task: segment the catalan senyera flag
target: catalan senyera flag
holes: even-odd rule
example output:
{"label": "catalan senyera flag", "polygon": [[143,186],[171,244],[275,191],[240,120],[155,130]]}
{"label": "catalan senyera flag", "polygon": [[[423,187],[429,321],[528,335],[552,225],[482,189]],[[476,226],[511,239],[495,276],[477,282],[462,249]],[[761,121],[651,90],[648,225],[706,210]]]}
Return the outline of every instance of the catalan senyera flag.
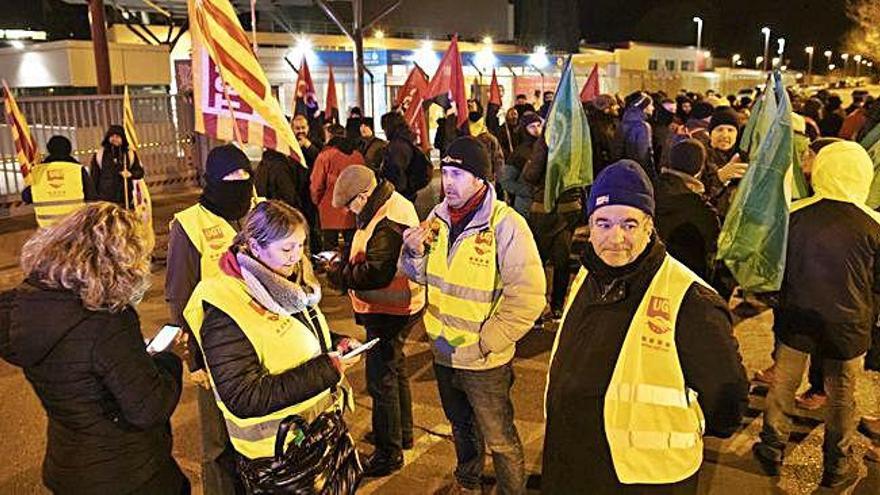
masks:
{"label": "catalan senyera flag", "polygon": [[[155,245],[155,235],[153,226],[151,197],[145,179],[133,180],[133,197],[134,209],[144,226],[146,239],[149,250],[151,251]],[[124,88],[123,109],[123,127],[126,135],[126,139],[129,144],[129,149],[134,152],[138,151],[140,147],[135,125],[134,116],[127,86]]]}
{"label": "catalan senyera flag", "polygon": [[27,184],[30,184],[29,172],[32,167],[39,163],[40,158],[35,139],[31,133],[25,117],[21,112],[5,80],[2,81],[4,92],[4,104],[7,123],[11,129],[13,141],[16,149],[16,158],[19,164],[20,171]]}
{"label": "catalan senyera flag", "polygon": [[[196,131],[226,141],[238,139],[246,143],[253,143],[289,155],[305,167],[302,152],[278,101],[273,95],[267,78],[253,52],[252,46],[245,33],[229,0],[188,0],[192,50],[193,82]],[[233,124],[238,127],[239,133],[234,132]]]}

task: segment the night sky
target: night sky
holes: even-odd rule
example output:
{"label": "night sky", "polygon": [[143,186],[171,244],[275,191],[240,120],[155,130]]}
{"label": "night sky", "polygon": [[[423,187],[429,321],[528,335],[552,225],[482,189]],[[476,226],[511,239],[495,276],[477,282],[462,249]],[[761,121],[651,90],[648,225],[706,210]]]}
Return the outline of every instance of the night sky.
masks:
{"label": "night sky", "polygon": [[845,0],[789,0],[785,1],[725,0],[708,1],[700,0],[623,0],[627,7],[621,8],[621,0],[580,0],[582,36],[590,42],[617,41],[631,39],[676,44],[696,44],[696,24],[691,20],[696,15],[703,19],[703,45],[712,50],[714,55],[725,56],[740,52],[745,60],[752,60],[763,52],[763,36],[760,32],[761,26],[771,27],[771,51],[776,51],[775,39],[781,36],[786,39],[786,58],[790,58],[792,67],[806,65],[805,46],[814,45],[818,54],[830,48],[838,55],[844,36],[852,25],[844,10]]}

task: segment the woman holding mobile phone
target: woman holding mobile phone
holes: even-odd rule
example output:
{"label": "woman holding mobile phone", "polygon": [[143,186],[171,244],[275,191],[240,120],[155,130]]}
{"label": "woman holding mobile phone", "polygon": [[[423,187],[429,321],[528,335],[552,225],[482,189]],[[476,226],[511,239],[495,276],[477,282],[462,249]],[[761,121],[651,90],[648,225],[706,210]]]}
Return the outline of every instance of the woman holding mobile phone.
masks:
{"label": "woman holding mobile phone", "polygon": [[[230,250],[220,261],[222,275],[200,281],[185,309],[184,315],[201,348],[233,446],[238,454],[239,470],[246,486],[253,491],[256,477],[249,475],[260,460],[274,456],[277,429],[285,417],[296,415],[311,423],[325,412],[341,411],[342,406],[342,379],[344,370],[358,360],[341,360],[339,355],[353,345],[346,339],[334,346],[325,318],[318,307],[322,293],[308,257],[304,255],[308,229],[307,221],[299,211],[279,201],[270,200],[258,204],[248,215]],[[356,466],[356,476],[345,492],[353,493],[357,486],[360,466],[353,448],[350,465]]]}
{"label": "woman holding mobile phone", "polygon": [[151,357],[145,349],[136,307],[146,291],[150,274],[150,254],[137,215],[111,203],[89,203],[53,227],[39,230],[23,247],[21,263],[26,279],[17,289],[0,295],[0,351],[5,360],[22,368],[48,415],[48,438],[43,467],[43,482],[52,492],[86,494],[175,494],[191,492],[189,483],[172,456],[170,418],[181,396],[182,362],[173,352],[157,352]]}

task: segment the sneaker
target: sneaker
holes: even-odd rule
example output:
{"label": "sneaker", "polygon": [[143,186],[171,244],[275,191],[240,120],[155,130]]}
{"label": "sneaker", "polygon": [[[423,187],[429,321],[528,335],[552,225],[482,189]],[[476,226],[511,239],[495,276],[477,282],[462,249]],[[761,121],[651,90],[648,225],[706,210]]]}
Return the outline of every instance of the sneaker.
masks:
{"label": "sneaker", "polygon": [[[375,435],[373,431],[370,431],[365,434],[363,438],[364,442],[375,446]],[[414,445],[414,441],[411,437],[402,441],[402,450],[411,450]]]}
{"label": "sneaker", "polygon": [[752,451],[754,456],[758,462],[763,472],[768,476],[774,477],[779,475],[780,468],[782,463],[778,453],[765,444],[759,441],[752,446]]}
{"label": "sneaker", "polygon": [[772,385],[775,377],[775,364],[765,369],[757,371],[754,375],[753,380],[768,385]]}
{"label": "sneaker", "polygon": [[858,471],[852,463],[847,461],[844,465],[843,470],[839,472],[833,472],[825,471],[820,482],[820,486],[827,488],[837,488],[855,481],[858,475]]}
{"label": "sneaker", "polygon": [[375,453],[365,459],[363,477],[384,477],[400,470],[404,464],[402,455],[395,458],[383,453]]}
{"label": "sneaker", "polygon": [[880,417],[863,416],[860,421],[858,427],[858,431],[870,439],[880,443]]}
{"label": "sneaker", "polygon": [[820,409],[825,405],[827,398],[826,394],[822,391],[808,390],[807,392],[795,398],[795,403],[798,408],[806,410],[813,411]]}

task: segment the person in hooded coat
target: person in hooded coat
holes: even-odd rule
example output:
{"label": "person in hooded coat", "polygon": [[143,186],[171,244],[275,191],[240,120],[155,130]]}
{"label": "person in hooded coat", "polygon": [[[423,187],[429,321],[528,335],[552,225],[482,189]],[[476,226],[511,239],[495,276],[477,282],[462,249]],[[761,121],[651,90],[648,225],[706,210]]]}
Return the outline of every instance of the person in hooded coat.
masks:
{"label": "person in hooded coat", "polygon": [[[93,155],[90,164],[90,175],[93,181],[99,200],[112,202],[133,208],[133,194],[134,190],[133,181],[144,179],[144,171],[136,151],[130,148],[123,127],[118,125],[110,125],[101,144],[102,148]],[[126,200],[126,182],[127,184],[128,197]]]}
{"label": "person in hooded coat", "polygon": [[[150,355],[145,347],[136,306],[146,291],[150,280],[150,252],[144,240],[136,214],[109,202],[89,203],[51,228],[38,231],[23,247],[21,264],[26,278],[16,289],[0,294],[0,355],[8,362],[22,369],[48,416],[42,478],[46,488],[57,494],[189,494],[189,483],[173,458],[170,419],[179,401],[182,388],[182,360],[167,349]],[[6,445],[12,457],[21,446]]]}
{"label": "person in hooded coat", "polygon": [[837,487],[852,481],[858,470],[851,457],[850,449],[856,429],[855,392],[875,319],[874,301],[880,292],[880,215],[865,205],[873,175],[873,165],[866,151],[855,142],[839,141],[823,147],[813,162],[811,177],[814,196],[793,203],[791,209],[785,271],[774,320],[774,330],[780,342],[775,357],[774,379],[769,391],[760,440],[752,449],[766,475],[777,475],[783,461],[790,424],[785,412],[790,410],[810,355],[821,355],[827,404],[823,450],[824,473],[820,484],[824,487]]}
{"label": "person in hooded coat", "polygon": [[629,159],[639,163],[652,181],[656,180],[657,172],[653,150],[652,137],[652,127],[647,121],[652,115],[654,110],[653,101],[650,96],[643,92],[636,92],[626,96],[626,106],[620,126],[615,137],[613,160]]}

